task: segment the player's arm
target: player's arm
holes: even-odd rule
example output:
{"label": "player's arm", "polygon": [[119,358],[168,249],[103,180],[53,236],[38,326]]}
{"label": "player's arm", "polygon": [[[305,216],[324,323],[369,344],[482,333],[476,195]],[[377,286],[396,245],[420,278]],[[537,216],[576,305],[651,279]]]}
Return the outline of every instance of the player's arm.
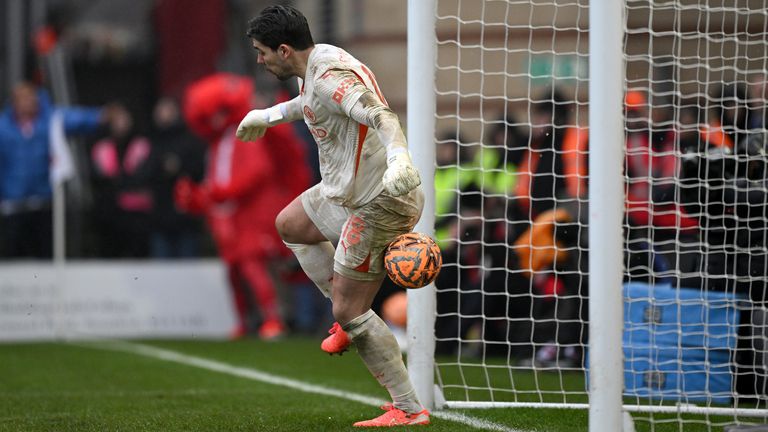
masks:
{"label": "player's arm", "polygon": [[266,109],[256,109],[249,112],[240,123],[236,132],[236,136],[242,141],[253,141],[262,137],[265,133],[267,128],[282,123],[298,120],[303,117],[299,95],[293,99],[273,106]]}
{"label": "player's arm", "polygon": [[418,172],[412,163],[406,140],[396,114],[379,100],[370,90],[366,90],[352,107],[349,114],[352,119],[373,128],[376,132],[380,140],[385,146],[387,154],[387,168],[382,179],[384,187],[391,195],[398,196],[406,194],[421,184],[421,180]]}
{"label": "player's arm", "polygon": [[327,100],[326,105],[331,106],[344,113],[357,122],[374,129],[380,141],[386,148],[388,167],[383,176],[382,181],[385,188],[391,195],[398,196],[406,194],[421,184],[420,177],[411,160],[406,140],[396,114],[369,89],[360,80],[353,72],[344,70],[332,70],[325,73],[323,78],[316,81],[315,89],[318,94],[325,95]]}

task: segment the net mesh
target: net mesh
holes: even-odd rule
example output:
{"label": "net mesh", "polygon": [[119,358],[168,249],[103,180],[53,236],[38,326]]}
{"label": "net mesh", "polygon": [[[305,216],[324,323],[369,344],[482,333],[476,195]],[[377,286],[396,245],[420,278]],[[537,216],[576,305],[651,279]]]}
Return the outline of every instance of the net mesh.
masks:
{"label": "net mesh", "polygon": [[[437,155],[435,179],[436,236],[444,254],[444,267],[437,281],[436,363],[438,383],[447,401],[576,404],[586,403],[588,258],[588,1],[437,0]],[[636,421],[700,423],[714,429],[740,420],[739,414],[717,409],[738,408],[743,415],[764,407],[766,400],[765,311],[767,201],[765,128],[767,97],[768,2],[764,0],[686,0],[666,1],[626,0],[624,44],[626,67],[624,103],[625,115],[625,147],[624,308],[625,403],[650,408],[686,403],[710,409],[720,417],[638,413]]]}

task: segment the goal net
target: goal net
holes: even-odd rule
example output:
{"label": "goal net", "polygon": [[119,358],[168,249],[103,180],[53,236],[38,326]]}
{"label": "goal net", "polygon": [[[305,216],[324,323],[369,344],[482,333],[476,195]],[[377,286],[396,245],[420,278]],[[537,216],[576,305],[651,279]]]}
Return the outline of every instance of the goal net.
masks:
{"label": "goal net", "polygon": [[[589,119],[589,4],[588,0],[436,0],[436,114],[435,235],[444,252],[444,267],[436,283],[435,363],[436,383],[448,407],[526,406],[585,408],[588,402],[588,231],[602,228],[588,222],[589,128],[600,127],[600,119]],[[766,110],[768,95],[768,4],[765,0],[721,1],[708,0],[624,1],[624,57],[626,73],[622,98],[625,114],[623,147],[625,196],[623,255],[623,330],[624,380],[624,405],[637,422],[691,424],[714,430],[767,415],[766,336],[768,320],[764,303],[768,268],[767,233]]]}

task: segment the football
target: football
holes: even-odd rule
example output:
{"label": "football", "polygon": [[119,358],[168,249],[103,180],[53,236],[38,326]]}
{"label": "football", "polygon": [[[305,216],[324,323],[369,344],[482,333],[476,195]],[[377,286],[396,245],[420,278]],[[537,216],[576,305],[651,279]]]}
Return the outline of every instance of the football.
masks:
{"label": "football", "polygon": [[384,263],[389,278],[400,287],[411,289],[423,287],[434,281],[440,271],[442,264],[442,255],[439,247],[431,237],[421,233],[412,232],[398,236],[387,248],[384,255]]}

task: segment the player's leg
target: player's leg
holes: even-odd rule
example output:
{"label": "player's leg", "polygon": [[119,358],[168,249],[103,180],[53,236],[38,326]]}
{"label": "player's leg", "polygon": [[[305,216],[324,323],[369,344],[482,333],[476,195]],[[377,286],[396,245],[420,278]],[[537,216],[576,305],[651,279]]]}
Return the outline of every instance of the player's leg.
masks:
{"label": "player's leg", "polygon": [[333,310],[334,316],[356,347],[359,354],[371,373],[388,391],[392,398],[394,407],[407,413],[419,413],[424,409],[419,402],[402,359],[400,348],[392,332],[382,319],[370,309],[372,302],[382,283],[382,278],[371,280],[355,280],[336,273],[333,282]]}
{"label": "player's leg", "polygon": [[238,324],[230,336],[234,338],[239,338],[246,335],[247,331],[247,319],[249,306],[247,297],[246,297],[238,267],[232,263],[227,263],[227,274],[230,288],[235,305],[235,309],[237,313]]}
{"label": "player's leg", "polygon": [[307,214],[302,203],[302,197],[299,196],[286,206],[278,215],[275,222],[277,230],[283,240],[290,243],[315,244],[328,240]]}
{"label": "player's leg", "polygon": [[356,318],[370,311],[373,300],[381,286],[383,279],[378,277],[373,280],[354,280],[335,272],[333,284],[334,291],[332,299],[333,304],[332,308],[332,312],[337,322],[343,327]]}
{"label": "player's leg", "polygon": [[264,258],[256,256],[250,256],[243,259],[240,264],[240,268],[243,275],[248,284],[253,297],[259,308],[262,318],[262,323],[258,332],[261,339],[270,340],[278,338],[285,332],[285,327],[280,313],[276,295],[276,291],[274,282],[267,268],[267,262]]}
{"label": "player's leg", "polygon": [[[300,197],[295,199],[278,214],[275,227],[288,248],[292,250],[304,271],[326,297],[331,298],[334,247],[332,241],[337,241],[339,229],[333,230],[331,224],[336,213],[338,218],[347,217],[337,209],[332,209],[330,205],[323,199],[318,185],[304,192]],[[343,222],[342,219],[336,223],[340,227]]]}
{"label": "player's leg", "polygon": [[361,422],[356,426],[373,426],[387,424],[392,421],[402,425],[413,424],[427,424],[430,417],[420,404],[403,362],[400,348],[390,329],[379,316],[370,309],[374,297],[378,291],[385,276],[383,265],[383,253],[388,244],[398,235],[410,231],[418,219],[423,203],[423,194],[418,190],[407,196],[401,197],[380,196],[361,208],[353,210],[343,228],[335,256],[333,287],[333,314],[357,349],[359,354],[373,376],[388,390],[393,401],[393,408],[380,417],[367,422]]}

